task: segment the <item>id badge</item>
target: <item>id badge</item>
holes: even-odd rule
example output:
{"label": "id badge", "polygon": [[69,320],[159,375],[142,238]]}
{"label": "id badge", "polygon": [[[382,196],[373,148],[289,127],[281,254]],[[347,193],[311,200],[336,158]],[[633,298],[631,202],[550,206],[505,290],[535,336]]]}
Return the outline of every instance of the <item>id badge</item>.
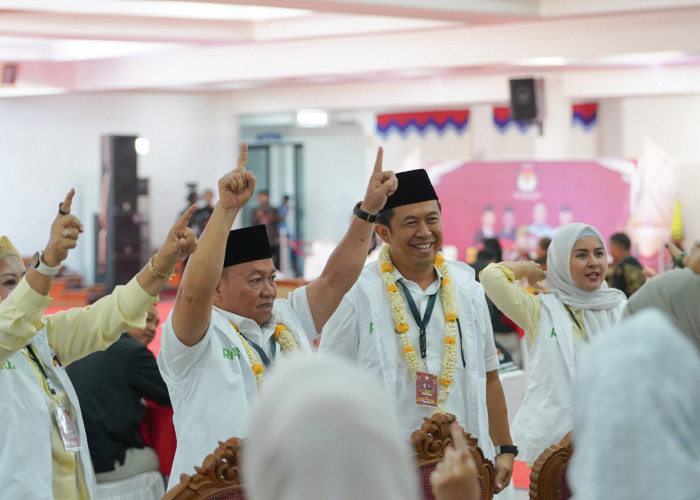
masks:
{"label": "id badge", "polygon": [[422,372],[418,372],[416,382],[416,404],[424,406],[437,407],[437,395],[438,391],[437,382],[437,376],[429,373]]}
{"label": "id badge", "polygon": [[54,419],[63,443],[65,450],[72,452],[80,451],[82,448],[80,441],[80,437],[77,428],[69,410],[61,407],[54,409],[53,413]]}

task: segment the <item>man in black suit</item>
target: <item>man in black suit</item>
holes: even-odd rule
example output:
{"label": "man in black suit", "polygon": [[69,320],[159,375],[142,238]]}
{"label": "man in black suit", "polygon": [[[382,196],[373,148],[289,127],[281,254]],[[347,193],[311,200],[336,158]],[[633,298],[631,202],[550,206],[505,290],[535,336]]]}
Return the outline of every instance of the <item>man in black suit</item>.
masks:
{"label": "man in black suit", "polygon": [[154,306],[149,310],[145,328],[133,328],[124,334],[106,350],[93,353],[70,364],[66,369],[78,396],[86,429],[89,449],[98,482],[104,482],[127,478],[143,472],[159,470],[159,462],[154,449],[145,446],[140,433],[140,425],[144,410],[141,398],[150,399],[161,405],[171,406],[166,385],[161,376],[154,356],[146,347],[154,337],[159,321],[157,310]]}

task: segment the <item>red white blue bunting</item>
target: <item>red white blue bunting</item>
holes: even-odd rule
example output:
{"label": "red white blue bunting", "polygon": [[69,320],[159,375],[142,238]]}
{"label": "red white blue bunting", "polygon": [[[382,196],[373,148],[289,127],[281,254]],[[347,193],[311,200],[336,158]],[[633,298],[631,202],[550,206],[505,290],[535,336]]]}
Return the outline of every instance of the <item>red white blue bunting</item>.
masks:
{"label": "red white blue bunting", "polygon": [[511,119],[511,112],[510,107],[493,107],[493,121],[495,126],[500,133],[505,133],[510,126],[516,126],[521,133],[525,133],[530,128],[531,124]]}
{"label": "red white blue bunting", "polygon": [[428,130],[433,129],[441,136],[449,128],[454,129],[458,134],[462,134],[468,128],[469,116],[469,109],[463,110],[433,111],[386,114],[377,116],[377,132],[380,136],[385,137],[394,132],[398,133],[403,136],[407,135],[412,130],[423,136]]}
{"label": "red white blue bunting", "polygon": [[597,103],[583,103],[581,104],[576,104],[572,105],[572,126],[580,125],[585,130],[589,130],[595,126],[597,121]]}

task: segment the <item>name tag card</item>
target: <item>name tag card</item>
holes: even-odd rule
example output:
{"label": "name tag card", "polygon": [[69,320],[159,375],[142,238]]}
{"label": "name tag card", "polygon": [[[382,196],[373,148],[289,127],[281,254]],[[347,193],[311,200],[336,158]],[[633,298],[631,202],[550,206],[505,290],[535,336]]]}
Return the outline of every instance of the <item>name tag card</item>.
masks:
{"label": "name tag card", "polygon": [[63,443],[65,450],[73,452],[82,450],[80,438],[77,428],[69,410],[64,408],[58,408],[53,411],[54,419]]}
{"label": "name tag card", "polygon": [[438,391],[437,376],[429,373],[422,372],[418,372],[416,382],[416,404],[424,406],[437,407],[437,395]]}

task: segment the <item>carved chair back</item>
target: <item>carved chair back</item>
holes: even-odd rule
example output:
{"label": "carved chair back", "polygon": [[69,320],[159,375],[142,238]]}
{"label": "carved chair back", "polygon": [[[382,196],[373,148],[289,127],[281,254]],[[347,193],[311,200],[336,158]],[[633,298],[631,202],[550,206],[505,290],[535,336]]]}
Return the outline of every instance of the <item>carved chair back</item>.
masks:
{"label": "carved chair back", "polygon": [[[421,428],[413,432],[411,438],[422,493],[425,500],[434,500],[430,479],[430,475],[440,461],[444,458],[445,448],[453,443],[450,433],[450,425],[457,420],[454,415],[446,413],[438,413],[429,418],[425,418]],[[478,440],[470,434],[465,432],[465,436],[471,450],[479,475],[479,479],[483,500],[491,500],[494,494],[495,484],[495,469],[493,464],[489,459],[485,458],[483,452],[478,445]]]}

